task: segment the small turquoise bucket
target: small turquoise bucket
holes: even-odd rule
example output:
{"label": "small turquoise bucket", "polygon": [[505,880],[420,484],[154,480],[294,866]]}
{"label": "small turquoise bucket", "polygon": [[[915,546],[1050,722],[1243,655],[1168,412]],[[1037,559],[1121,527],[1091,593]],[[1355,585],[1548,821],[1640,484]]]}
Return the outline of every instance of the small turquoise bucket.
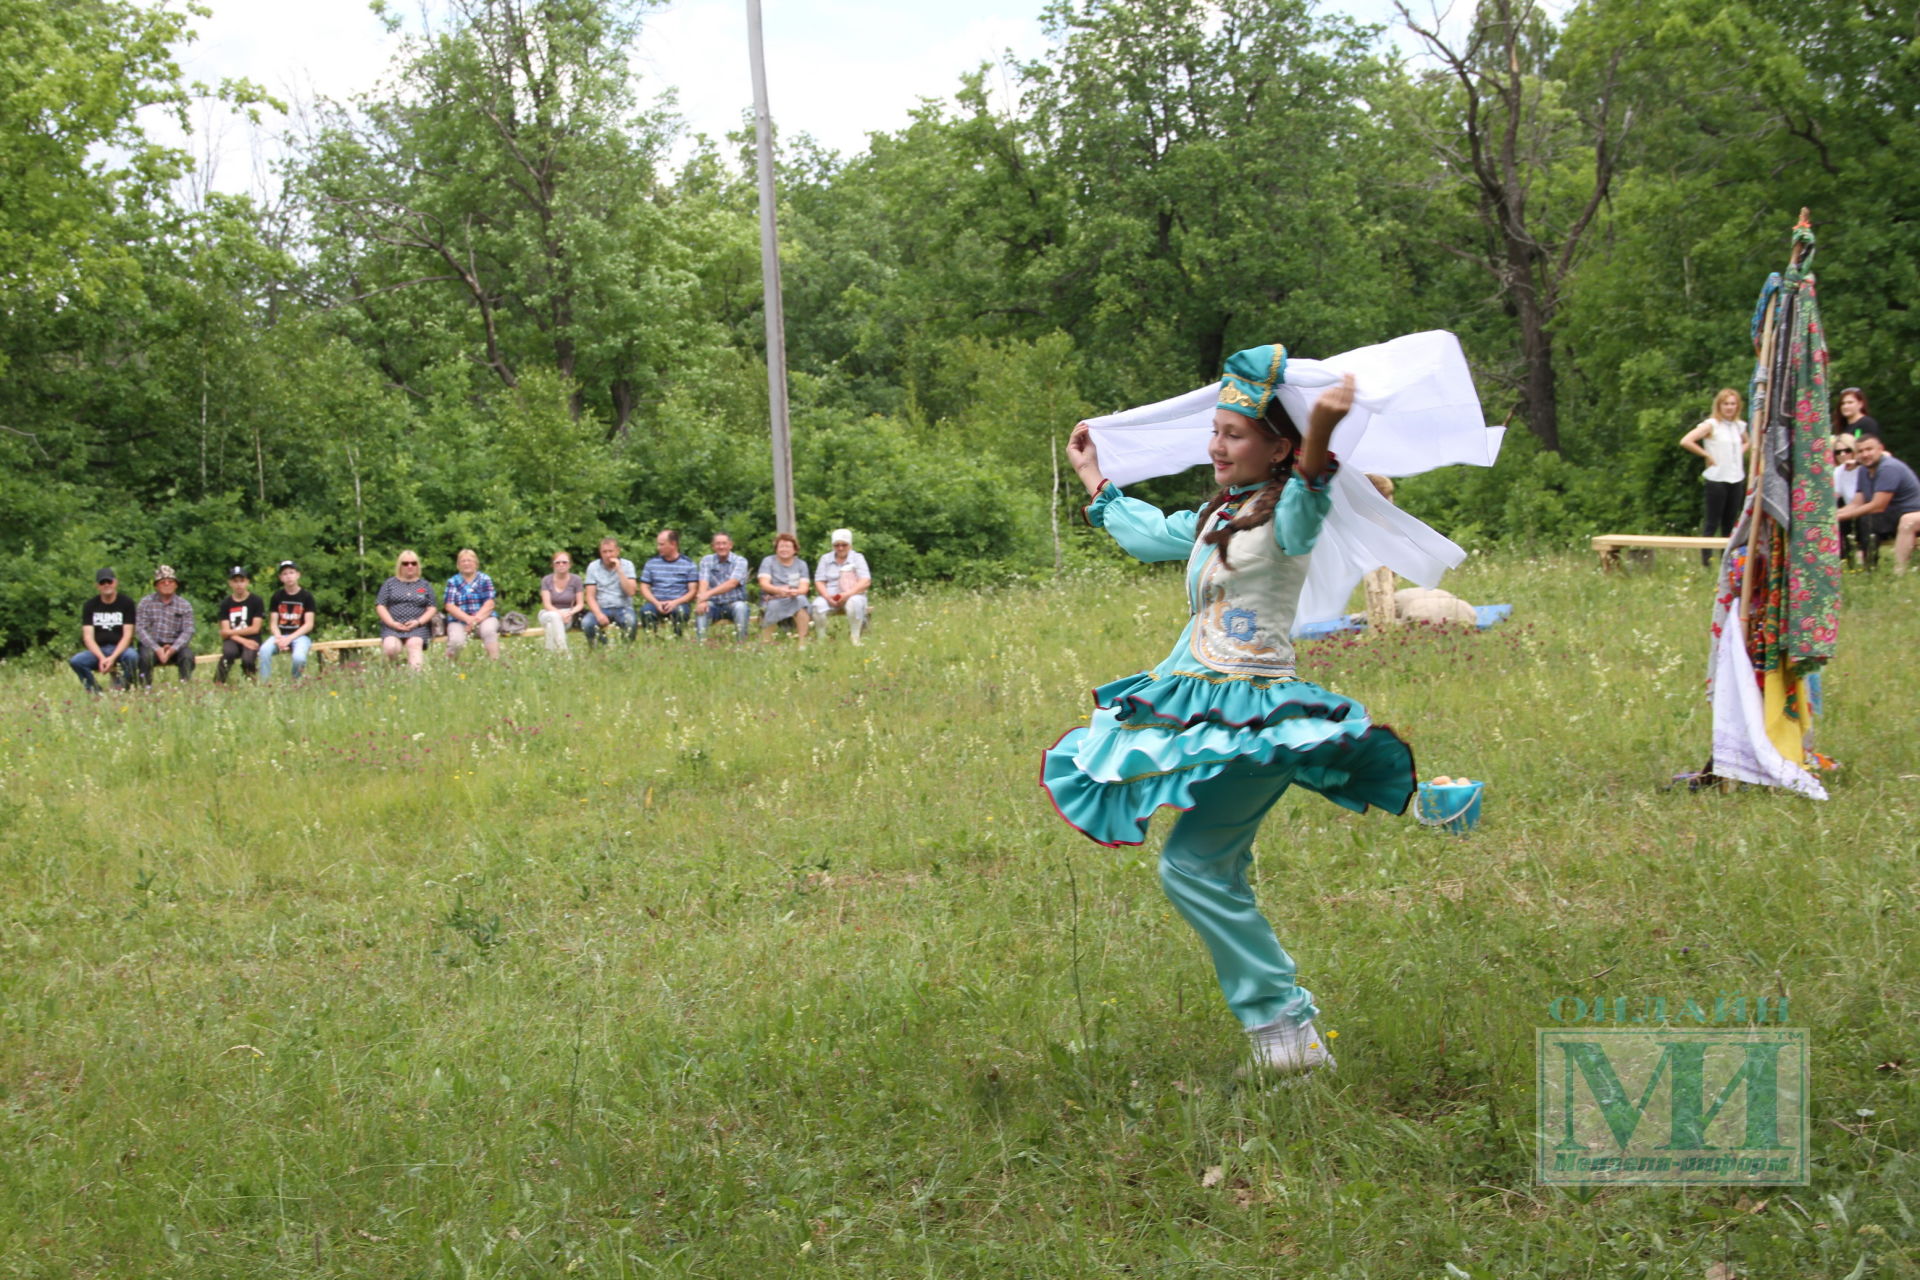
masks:
{"label": "small turquoise bucket", "polygon": [[1463,834],[1477,825],[1481,815],[1481,804],[1484,781],[1476,780],[1465,784],[1419,783],[1416,816],[1421,825],[1440,828],[1455,834]]}

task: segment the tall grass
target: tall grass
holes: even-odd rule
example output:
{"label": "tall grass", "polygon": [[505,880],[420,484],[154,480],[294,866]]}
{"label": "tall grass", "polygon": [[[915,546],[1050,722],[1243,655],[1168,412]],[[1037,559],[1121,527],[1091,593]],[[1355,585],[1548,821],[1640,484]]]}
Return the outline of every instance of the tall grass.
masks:
{"label": "tall grass", "polygon": [[[264,689],[196,684],[89,701],[65,672],[11,672],[0,689],[0,1275],[233,1276],[1689,1276],[1917,1276],[1916,1097],[1920,581],[1851,577],[1821,745],[1844,762],[1830,801],[1664,789],[1705,757],[1708,725],[1700,694],[1709,583],[1695,564],[1603,577],[1583,559],[1474,559],[1448,585],[1475,601],[1512,600],[1515,620],[1480,636],[1414,632],[1306,645],[1302,673],[1358,698],[1413,741],[1423,771],[1487,779],[1484,823],[1464,840],[1302,796],[1282,800],[1258,843],[1258,891],[1338,1037],[1340,1072],[1296,1090],[1242,1086],[1232,1075],[1243,1048],[1198,945],[1158,894],[1153,848],[1103,851],[1062,826],[1035,785],[1039,750],[1086,712],[1088,687],[1156,662],[1180,626],[1181,593],[1169,572],[888,602],[865,648],[647,643],[581,661],[550,662],[531,645],[417,678],[375,666]],[[1558,995],[1712,997],[1784,993],[1814,1039],[1814,1185],[1777,1190],[1619,1188],[1578,1196],[1532,1184],[1533,1033]]]}

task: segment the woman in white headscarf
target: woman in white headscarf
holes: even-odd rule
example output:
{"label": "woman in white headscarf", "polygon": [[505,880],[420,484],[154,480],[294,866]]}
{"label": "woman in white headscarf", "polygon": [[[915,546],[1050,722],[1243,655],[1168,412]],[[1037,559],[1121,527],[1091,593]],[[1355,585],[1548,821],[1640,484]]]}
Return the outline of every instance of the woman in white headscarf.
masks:
{"label": "woman in white headscarf", "polygon": [[856,646],[862,643],[861,637],[868,613],[868,594],[871,584],[871,573],[864,556],[852,548],[852,532],[844,527],[833,531],[830,538],[832,551],[818,562],[813,578],[816,594],[811,605],[814,624],[824,638],[827,618],[835,613],[848,617],[851,641]]}

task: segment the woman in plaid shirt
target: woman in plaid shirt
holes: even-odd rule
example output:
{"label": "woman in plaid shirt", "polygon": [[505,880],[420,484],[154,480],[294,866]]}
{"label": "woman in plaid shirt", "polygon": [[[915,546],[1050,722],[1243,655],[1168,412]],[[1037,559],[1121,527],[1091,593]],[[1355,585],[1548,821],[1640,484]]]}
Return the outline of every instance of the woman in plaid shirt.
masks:
{"label": "woman in plaid shirt", "polygon": [[496,589],[489,575],[479,572],[477,553],[471,549],[462,549],[457,556],[458,573],[446,582],[441,603],[447,616],[446,633],[448,659],[456,660],[473,632],[478,634],[489,658],[497,660],[500,655],[499,624],[496,614]]}

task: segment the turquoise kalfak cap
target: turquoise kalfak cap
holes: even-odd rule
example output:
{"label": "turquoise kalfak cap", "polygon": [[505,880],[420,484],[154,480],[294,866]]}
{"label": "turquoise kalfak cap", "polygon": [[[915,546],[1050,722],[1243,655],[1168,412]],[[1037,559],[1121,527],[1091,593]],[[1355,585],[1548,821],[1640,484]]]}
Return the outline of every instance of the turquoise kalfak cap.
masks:
{"label": "turquoise kalfak cap", "polygon": [[1238,352],[1226,359],[1217,406],[1254,419],[1261,416],[1284,378],[1287,355],[1284,345],[1272,344],[1255,347]]}

